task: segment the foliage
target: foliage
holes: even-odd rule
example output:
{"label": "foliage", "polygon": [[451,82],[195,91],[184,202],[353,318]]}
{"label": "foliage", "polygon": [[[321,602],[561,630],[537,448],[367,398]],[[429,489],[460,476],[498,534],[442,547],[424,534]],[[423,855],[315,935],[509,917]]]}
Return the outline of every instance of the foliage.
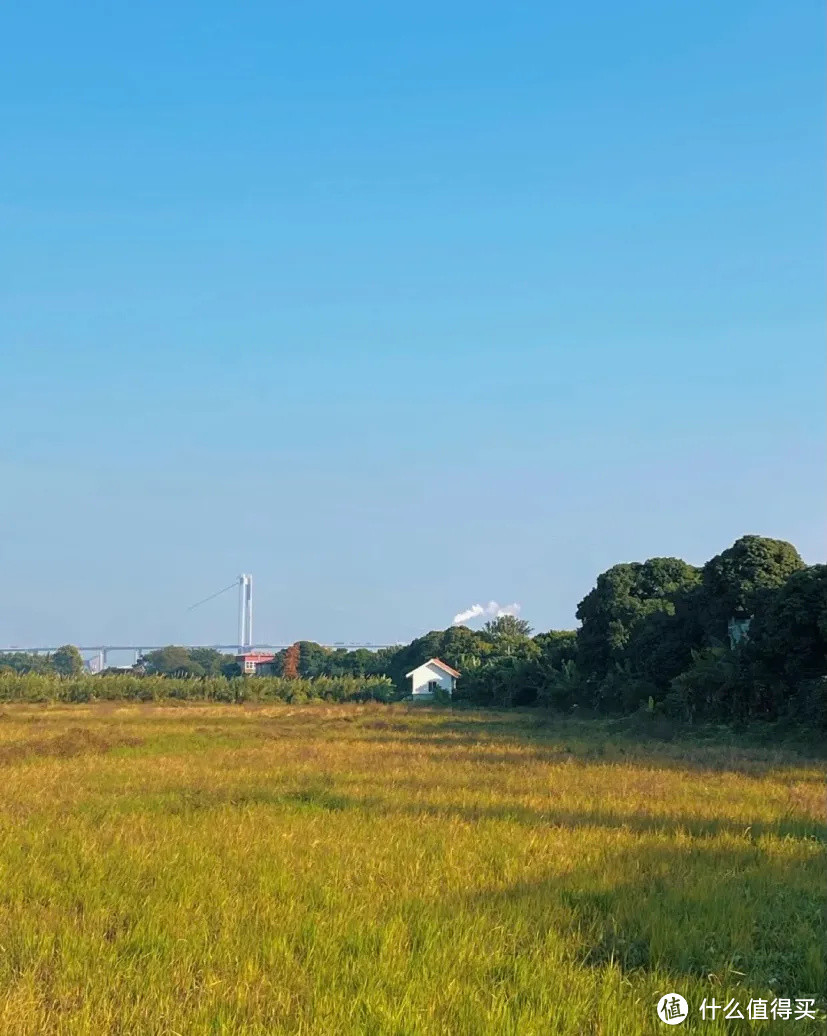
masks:
{"label": "foliage", "polygon": [[490,620],[484,624],[483,629],[484,634],[494,641],[511,640],[528,637],[532,631],[530,623],[526,620],[510,614],[506,614]]}
{"label": "foliage", "polygon": [[537,634],[533,639],[540,651],[540,657],[550,666],[556,668],[565,663],[574,662],[577,657],[577,630],[552,630],[545,633]]}
{"label": "foliage", "polygon": [[288,652],[298,650],[298,657],[293,656],[299,676],[310,679],[320,676],[365,676],[384,675],[387,671],[387,662],[393,655],[396,649],[383,649],[376,651],[365,649],[348,650],[344,648],[332,648],[310,641],[300,641],[290,648],[284,649],[277,654],[274,666],[276,672],[281,673],[285,672],[285,666],[292,671],[293,661],[288,659]]}
{"label": "foliage", "polygon": [[575,661],[571,659],[562,661],[559,666],[551,667],[545,671],[536,694],[536,704],[553,708],[562,711],[568,711],[574,707],[583,696],[583,682]]}
{"label": "foliage", "polygon": [[767,606],[774,592],[782,588],[791,575],[804,569],[805,565],[794,546],[788,542],[752,535],[740,537],[732,546],[703,565],[701,583],[693,603],[706,645],[723,642],[727,639],[728,622],[733,618],[752,616]]}
{"label": "foliage", "polygon": [[816,565],[793,573],[786,582],[776,593],[769,596],[751,624],[748,645],[745,650],[750,659],[792,686],[803,680],[817,678],[827,673],[827,565]]}
{"label": "foliage", "polygon": [[[733,649],[721,643],[693,650],[691,664],[672,680],[672,689],[665,702],[667,709],[684,717],[734,721],[787,719],[800,722],[812,722],[827,728],[827,565],[794,570],[781,586],[772,586],[764,568],[763,585],[758,578],[749,579],[750,588],[740,587],[742,606],[754,609],[748,639]],[[789,560],[791,555],[782,549],[773,553]],[[723,614],[717,605],[711,609],[712,616]],[[743,556],[742,548],[736,545],[735,557]],[[716,628],[707,617],[707,629]],[[728,609],[735,598],[730,595]]]}
{"label": "foliage", "polygon": [[685,595],[678,595],[665,607],[651,612],[635,625],[622,656],[622,665],[642,680],[654,686],[656,698],[661,698],[665,693],[672,679],[691,665],[692,653],[700,644],[700,638],[689,605],[696,588],[692,585]]}
{"label": "foliage", "polygon": [[451,693],[441,686],[437,686],[433,691],[431,697],[431,704],[446,706],[451,705],[453,701]]}
{"label": "foliage", "polygon": [[[178,696],[227,701],[268,698],[296,701],[330,696],[339,701],[370,687],[367,697],[402,698],[410,692],[407,673],[435,656],[461,672],[454,701],[496,707],[541,706],[564,710],[579,708],[605,714],[632,714],[642,709],[661,718],[670,714],[687,720],[735,723],[782,720],[811,723],[827,730],[827,566],[805,567],[794,547],[784,541],[746,535],[698,569],[678,558],[658,558],[616,565],[599,575],[595,586],[578,605],[579,630],[553,630],[532,636],[529,623],[513,616],[500,616],[476,631],[462,625],[431,631],[408,644],[371,651],[328,647],[303,640],[277,653],[273,667],[275,683],[258,676],[241,682],[237,662],[213,649],[169,646],[147,654],[132,678],[151,682],[116,684],[127,697],[152,699]],[[0,673],[59,675],[71,682],[54,700],[107,696],[111,690],[80,676],[80,654],[68,644],[49,657],[18,653],[0,656]],[[731,648],[726,631],[731,618],[750,618],[748,638]],[[50,697],[52,684],[32,682],[32,694]],[[153,679],[179,680],[173,685],[151,683]]]}
{"label": "foliage", "polygon": [[9,671],[0,671],[0,702],[166,701],[170,699],[208,702],[323,701],[336,702],[359,701],[391,701],[397,696],[392,683],[387,677],[378,676],[366,678],[344,677],[321,677],[310,680],[266,676],[227,678],[222,676],[197,678],[123,673],[97,676],[87,675],[64,679],[54,674],[19,674]]}
{"label": "foliage", "polygon": [[294,680],[299,678],[300,645],[297,642],[285,650],[283,657],[281,675],[286,679]]}
{"label": "foliage", "polygon": [[60,676],[76,676],[83,672],[83,659],[78,648],[73,645],[64,645],[56,650],[51,658],[51,666]]}
{"label": "foliage", "polygon": [[189,659],[193,666],[199,668],[205,676],[233,675],[233,669],[241,671],[238,663],[228,655],[213,648],[203,647],[189,649]]}
{"label": "foliage", "polygon": [[472,631],[465,626],[453,626],[445,630],[430,632],[393,652],[385,661],[385,671],[393,680],[400,692],[406,692],[409,688],[405,674],[432,658],[437,657],[452,667],[462,671],[463,666],[473,659],[480,660],[488,656],[492,650],[490,642],[480,634]]}
{"label": "foliage", "polygon": [[592,682],[584,683],[583,688],[584,692],[582,703],[602,713],[629,713],[641,708],[651,698],[653,702],[658,693],[657,687],[631,670],[629,664],[618,664],[597,683]]}
{"label": "foliage", "polygon": [[537,690],[536,679],[537,671],[529,660],[511,655],[489,657],[470,670],[460,679],[455,697],[460,701],[468,701],[482,705],[499,707],[529,704],[536,700]]}
{"label": "foliage", "polygon": [[691,664],[687,670],[673,679],[671,693],[666,697],[665,706],[668,713],[691,721],[697,718],[725,720],[733,720],[738,690],[744,684],[740,655],[724,647],[710,647],[693,651]]}
{"label": "foliage", "polygon": [[20,673],[36,672],[47,672],[51,670],[51,662],[47,655],[23,652],[9,652],[0,654],[0,671],[9,670]]}
{"label": "foliage", "polygon": [[[666,558],[615,566],[598,577],[596,586],[581,603],[577,612],[582,624],[577,633],[577,665],[581,683],[575,702],[603,712],[630,712],[651,697],[654,708],[689,718],[739,722],[788,718],[827,724],[823,677],[827,677],[825,578],[822,565],[807,569],[794,547],[787,542],[745,535],[698,570],[678,559]],[[748,639],[731,649],[728,634],[729,620],[750,618]]]}
{"label": "foliage", "polygon": [[642,563],[627,563],[615,565],[598,577],[596,586],[579,604],[576,615],[582,624],[577,635],[578,663],[584,676],[596,685],[641,652],[641,643],[645,640],[642,629],[655,615],[663,636],[679,638],[676,601],[699,583],[700,575],[697,569],[678,558],[654,558]]}
{"label": "foliage", "polygon": [[311,678],[321,675],[332,675],[326,665],[332,654],[331,649],[310,641],[298,641],[299,653],[298,668],[300,677]]}
{"label": "foliage", "polygon": [[143,656],[139,663],[148,675],[178,676],[206,676],[205,669],[198,661],[194,660],[190,649],[180,646],[170,645],[163,648],[150,652]]}
{"label": "foliage", "polygon": [[141,658],[136,667],[136,671],[154,675],[185,677],[211,677],[224,676],[229,678],[241,674],[241,669],[233,657],[215,649],[206,647],[190,648],[174,645],[168,646],[148,653]]}

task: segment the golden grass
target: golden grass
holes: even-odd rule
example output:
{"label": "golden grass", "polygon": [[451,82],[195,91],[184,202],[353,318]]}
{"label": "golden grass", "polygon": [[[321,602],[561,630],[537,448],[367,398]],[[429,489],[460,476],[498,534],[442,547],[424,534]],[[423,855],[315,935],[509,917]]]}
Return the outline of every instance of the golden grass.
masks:
{"label": "golden grass", "polygon": [[0,1029],[3,1036],[142,1034],[411,1034],[639,1034],[665,1031],[653,1009],[662,992],[681,991],[695,1011],[681,1031],[823,1032],[823,1022],[702,1022],[696,1010],[702,999],[815,996],[823,1010],[826,987],[823,931],[825,899],[824,776],[822,764],[780,751],[683,742],[634,744],[597,723],[543,720],[538,714],[466,712],[399,706],[122,706],[6,706],[0,716]]}

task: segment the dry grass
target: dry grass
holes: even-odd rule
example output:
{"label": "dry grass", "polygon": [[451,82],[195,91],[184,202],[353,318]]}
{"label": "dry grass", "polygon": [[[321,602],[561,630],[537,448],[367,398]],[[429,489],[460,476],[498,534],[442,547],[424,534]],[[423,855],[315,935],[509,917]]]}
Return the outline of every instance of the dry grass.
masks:
{"label": "dry grass", "polygon": [[[7,706],[0,716],[0,1028],[4,1034],[329,1034],[639,1034],[661,1031],[653,1009],[660,993],[677,990],[696,1007],[704,997],[825,996],[824,911],[824,774],[821,764],[781,751],[682,742],[639,744],[608,735],[601,724],[549,722],[527,713],[452,712],[400,706],[117,706]],[[702,1022],[698,1015],[682,1030],[822,1032],[823,1023]]]}

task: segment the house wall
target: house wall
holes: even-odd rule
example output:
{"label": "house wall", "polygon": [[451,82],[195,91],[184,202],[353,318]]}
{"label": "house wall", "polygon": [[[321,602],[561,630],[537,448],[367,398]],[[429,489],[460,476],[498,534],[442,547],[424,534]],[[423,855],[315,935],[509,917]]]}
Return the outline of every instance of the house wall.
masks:
{"label": "house wall", "polygon": [[430,694],[429,685],[430,681],[437,681],[440,687],[448,693],[452,693],[454,686],[454,678],[439,667],[429,663],[420,667],[414,671],[411,678],[413,695]]}
{"label": "house wall", "polygon": [[248,653],[250,654],[238,654],[234,657],[241,669],[243,675],[269,675],[272,671],[272,664],[274,656],[265,654]]}

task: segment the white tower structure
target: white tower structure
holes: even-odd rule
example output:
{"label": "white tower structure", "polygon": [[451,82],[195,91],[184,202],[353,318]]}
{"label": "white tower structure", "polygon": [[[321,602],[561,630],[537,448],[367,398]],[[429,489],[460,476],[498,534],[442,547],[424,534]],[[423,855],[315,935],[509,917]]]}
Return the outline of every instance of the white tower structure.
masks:
{"label": "white tower structure", "polygon": [[238,579],[239,587],[239,654],[243,654],[251,648],[253,636],[252,627],[252,574],[241,574]]}

